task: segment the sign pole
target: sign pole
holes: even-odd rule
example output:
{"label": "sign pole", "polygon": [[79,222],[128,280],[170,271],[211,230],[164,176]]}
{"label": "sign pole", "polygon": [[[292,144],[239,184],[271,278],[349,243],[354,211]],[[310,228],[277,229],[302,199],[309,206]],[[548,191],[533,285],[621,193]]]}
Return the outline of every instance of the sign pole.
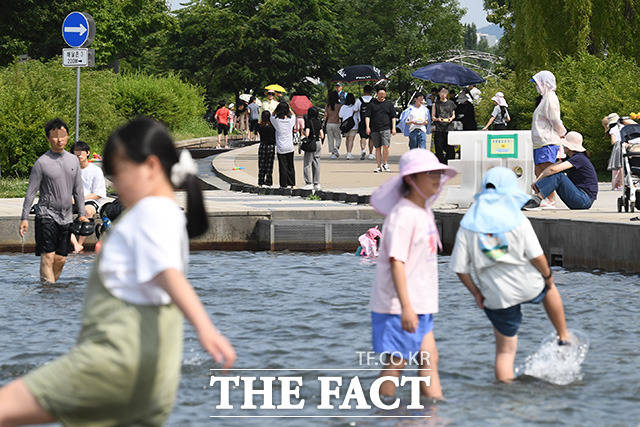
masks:
{"label": "sign pole", "polygon": [[76,121],[75,142],[79,141],[79,136],[80,114],[80,72],[81,68],[77,66],[76,71],[77,69],[76,84]]}
{"label": "sign pole", "polygon": [[62,35],[65,42],[72,49],[63,49],[63,67],[76,67],[76,113],[75,142],[79,141],[80,137],[79,133],[80,121],[80,68],[84,66],[93,66],[95,63],[95,50],[85,48],[93,42],[95,35],[95,23],[91,15],[85,12],[71,12],[65,18],[62,25]]}

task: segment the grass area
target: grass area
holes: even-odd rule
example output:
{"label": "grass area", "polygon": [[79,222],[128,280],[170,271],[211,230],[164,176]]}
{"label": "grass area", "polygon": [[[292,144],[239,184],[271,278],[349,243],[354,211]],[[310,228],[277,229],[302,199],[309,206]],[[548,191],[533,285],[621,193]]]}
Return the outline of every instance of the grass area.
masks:
{"label": "grass area", "polygon": [[203,119],[199,117],[196,117],[184,123],[180,128],[173,132],[173,137],[175,141],[180,141],[184,140],[217,135],[217,132],[212,129],[208,122]]}
{"label": "grass area", "polygon": [[28,184],[28,178],[0,178],[0,198],[20,198],[25,196],[27,190]]}

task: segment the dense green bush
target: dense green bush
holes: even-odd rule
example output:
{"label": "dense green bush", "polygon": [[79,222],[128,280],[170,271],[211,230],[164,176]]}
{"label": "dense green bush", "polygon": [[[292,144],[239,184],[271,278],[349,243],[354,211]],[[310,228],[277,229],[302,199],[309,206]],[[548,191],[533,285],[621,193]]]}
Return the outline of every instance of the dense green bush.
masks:
{"label": "dense green bush", "polygon": [[[52,118],[59,117],[66,121],[70,128],[70,141],[75,140],[75,69],[62,68],[59,59],[47,63],[32,60],[13,64],[0,70],[0,139],[2,146],[0,153],[0,162],[3,176],[26,176],[36,159],[49,148],[43,129],[45,123]],[[180,134],[183,126],[189,129],[210,129],[202,117],[205,111],[201,88],[182,82],[176,76],[158,77],[139,74],[118,75],[106,70],[98,71],[84,69],[81,75],[81,104],[80,137],[90,145],[93,151],[101,152],[108,135],[115,127],[129,119],[142,114],[154,117],[165,122],[174,134]]]}
{"label": "dense green bush", "polygon": [[[604,59],[585,54],[575,57],[568,57],[552,66],[550,70],[555,74],[558,85],[557,93],[560,101],[563,122],[568,129],[578,131],[584,136],[585,145],[592,155],[591,159],[596,167],[601,172],[605,170],[611,149],[610,141],[604,137],[604,130],[601,124],[602,118],[612,112],[616,112],[622,116],[640,111],[640,86],[637,81],[640,74],[640,68],[632,61],[617,55],[610,55]],[[513,73],[503,78],[486,83],[483,88],[483,99],[477,110],[478,123],[484,125],[489,117],[493,104],[489,99],[498,91],[504,92],[507,100],[512,121],[510,125],[511,129],[529,129],[537,95],[534,84],[529,81],[536,70],[530,72],[517,75]]]}
{"label": "dense green bush", "polygon": [[119,77],[115,83],[114,92],[114,104],[118,112],[123,116],[128,118],[140,115],[146,115],[161,119],[170,129],[178,129],[182,122],[189,118],[203,116],[205,112],[203,101],[203,91],[197,87],[183,82],[176,76],[172,75],[162,78],[136,73]]}

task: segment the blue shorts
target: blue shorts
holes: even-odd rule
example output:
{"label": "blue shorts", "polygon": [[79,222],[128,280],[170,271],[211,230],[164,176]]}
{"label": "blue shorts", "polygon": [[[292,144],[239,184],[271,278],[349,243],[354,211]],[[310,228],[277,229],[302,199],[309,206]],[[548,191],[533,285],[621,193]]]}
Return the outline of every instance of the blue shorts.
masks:
{"label": "blue shorts", "polygon": [[554,163],[556,162],[559,149],[559,146],[555,145],[548,145],[537,149],[533,149],[534,159],[534,164],[537,165],[543,163],[548,163],[546,162]]}
{"label": "blue shorts", "polygon": [[[522,320],[521,304],[519,304],[503,309],[484,309],[487,316],[497,331],[508,337],[512,337],[516,335]],[[539,304],[545,298],[547,291],[546,286],[539,295],[533,299],[524,303]]]}
{"label": "blue shorts", "polygon": [[373,350],[377,353],[387,353],[396,356],[402,355],[402,359],[409,360],[419,353],[422,342],[425,335],[432,331],[433,327],[433,314],[418,314],[419,325],[413,334],[402,329],[401,320],[401,315],[371,312],[372,322],[372,336]]}

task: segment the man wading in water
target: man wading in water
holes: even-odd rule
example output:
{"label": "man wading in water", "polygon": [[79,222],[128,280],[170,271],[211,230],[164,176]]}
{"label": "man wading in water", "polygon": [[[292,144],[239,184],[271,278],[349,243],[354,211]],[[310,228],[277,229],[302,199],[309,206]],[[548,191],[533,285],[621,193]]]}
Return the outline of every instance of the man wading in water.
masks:
{"label": "man wading in water", "polygon": [[88,222],[85,213],[83,187],[79,158],[64,150],[68,140],[68,126],[61,119],[53,119],[45,125],[45,134],[52,148],[37,159],[31,171],[28,188],[24,201],[19,229],[19,233],[22,238],[29,229],[28,217],[35,195],[39,190],[39,201],[36,207],[35,227],[36,255],[41,257],[40,276],[42,283],[55,283],[59,277],[66,261],[70,246],[70,226],[72,222],[72,198],[78,207],[79,213],[79,221]]}

